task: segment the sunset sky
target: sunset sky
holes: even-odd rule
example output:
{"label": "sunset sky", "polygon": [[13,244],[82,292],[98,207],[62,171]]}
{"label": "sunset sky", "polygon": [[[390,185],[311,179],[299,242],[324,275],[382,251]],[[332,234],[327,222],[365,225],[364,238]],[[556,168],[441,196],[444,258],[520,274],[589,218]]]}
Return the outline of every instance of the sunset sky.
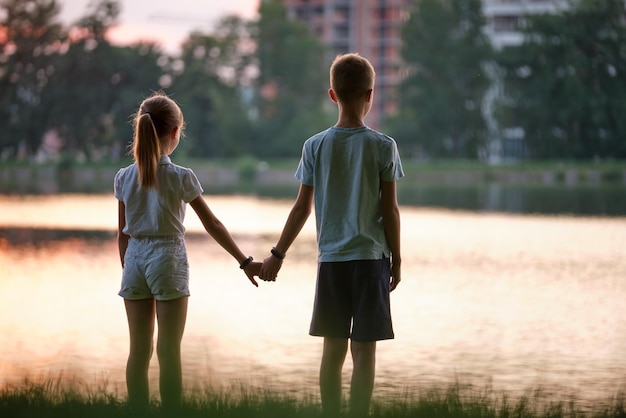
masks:
{"label": "sunset sky", "polygon": [[[110,34],[112,42],[123,44],[141,39],[158,41],[168,52],[175,52],[183,40],[191,31],[196,29],[209,32],[217,21],[224,16],[234,14],[250,19],[256,16],[260,0],[153,0],[149,2],[133,0],[121,0],[122,10],[120,17],[120,24]],[[60,18],[65,23],[72,23],[87,13],[87,7],[92,0],[58,0],[62,8]]]}

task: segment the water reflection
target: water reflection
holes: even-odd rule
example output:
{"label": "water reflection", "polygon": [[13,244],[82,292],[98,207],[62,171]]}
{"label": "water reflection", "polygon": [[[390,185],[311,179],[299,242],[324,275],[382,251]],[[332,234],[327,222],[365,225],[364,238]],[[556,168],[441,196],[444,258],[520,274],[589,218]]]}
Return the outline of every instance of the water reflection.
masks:
{"label": "water reflection", "polygon": [[623,185],[593,185],[589,186],[579,185],[575,186],[481,183],[482,184],[415,185],[398,183],[398,199],[401,204],[425,207],[433,207],[479,211],[532,214],[567,214],[587,216],[626,216],[626,191]]}
{"label": "water reflection", "polygon": [[[391,298],[397,340],[379,343],[376,396],[396,396],[459,382],[519,395],[540,386],[549,396],[586,402],[609,399],[626,384],[626,308],[623,303],[626,293],[626,219],[523,216],[403,208],[404,281]],[[0,336],[0,385],[29,376],[36,378],[76,375],[88,382],[106,381],[122,395],[128,339],[122,301],[116,296],[121,272],[114,235],[115,207],[112,197],[62,196],[53,198],[0,199]],[[241,383],[272,388],[299,396],[315,395],[321,341],[307,335],[315,278],[315,236],[311,221],[295,243],[277,283],[251,287],[230,256],[209,239],[190,212],[188,242],[192,278],[189,318],[183,345],[185,384],[189,390]],[[261,259],[274,242],[289,209],[288,202],[236,197],[207,197],[211,206],[245,250]],[[79,217],[81,207],[94,211]],[[156,366],[150,372],[156,389]]]}
{"label": "water reflection", "polygon": [[54,242],[71,240],[76,239],[86,241],[96,241],[100,242],[107,241],[115,236],[115,231],[109,231],[87,230],[73,229],[63,230],[47,228],[36,228],[20,227],[4,228],[0,227],[0,241],[4,241],[12,247],[33,246],[39,246],[37,247],[47,246]]}

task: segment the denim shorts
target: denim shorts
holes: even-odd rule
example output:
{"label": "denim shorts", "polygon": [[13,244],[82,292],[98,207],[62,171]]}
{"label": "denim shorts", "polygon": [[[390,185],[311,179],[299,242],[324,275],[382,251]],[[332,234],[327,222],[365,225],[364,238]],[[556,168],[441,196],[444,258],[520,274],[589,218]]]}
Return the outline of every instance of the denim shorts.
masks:
{"label": "denim shorts", "polygon": [[154,298],[158,300],[171,300],[190,295],[189,290],[189,267],[184,239],[180,237],[153,237],[149,238],[130,238],[124,259],[124,266],[120,294],[124,299],[135,300]]}
{"label": "denim shorts", "polygon": [[313,313],[309,334],[315,336],[342,338],[349,338],[354,341],[365,342],[389,339],[394,338],[390,309],[390,261],[388,257],[377,260],[360,260],[341,262],[323,262],[318,264],[318,272]]}

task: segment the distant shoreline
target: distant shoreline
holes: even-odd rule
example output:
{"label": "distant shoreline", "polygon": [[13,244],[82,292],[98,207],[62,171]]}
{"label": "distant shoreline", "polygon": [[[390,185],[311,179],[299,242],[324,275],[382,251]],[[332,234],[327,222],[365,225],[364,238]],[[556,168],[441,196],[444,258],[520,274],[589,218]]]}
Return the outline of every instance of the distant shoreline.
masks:
{"label": "distant shoreline", "polygon": [[[469,185],[492,184],[510,185],[514,184],[556,186],[592,186],[609,185],[626,186],[626,162],[535,162],[495,165],[466,161],[445,161],[425,162],[403,161],[406,177],[401,182],[410,182],[416,185]],[[0,194],[107,193],[111,191],[113,178],[118,169],[130,163],[130,160],[106,164],[51,163],[43,165],[15,163],[0,164]],[[205,188],[219,190],[236,190],[243,193],[252,192],[258,187],[297,187],[297,180],[293,177],[298,160],[285,160],[265,162],[249,158],[233,160],[183,160],[175,162],[192,168]]]}

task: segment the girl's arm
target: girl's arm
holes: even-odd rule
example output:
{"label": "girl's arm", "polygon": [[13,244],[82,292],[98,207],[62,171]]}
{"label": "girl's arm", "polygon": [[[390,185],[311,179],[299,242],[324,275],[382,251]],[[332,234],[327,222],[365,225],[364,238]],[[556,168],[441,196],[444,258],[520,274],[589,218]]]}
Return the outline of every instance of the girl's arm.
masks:
{"label": "girl's arm", "polygon": [[[198,216],[207,232],[214,238],[216,242],[237,260],[241,266],[248,258],[239,248],[229,232],[223,224],[212,212],[201,195],[200,195],[190,202],[190,205],[194,210]],[[244,269],[247,276],[254,286],[259,286],[253,276],[258,273],[260,267],[260,263],[248,263]]]}
{"label": "girl's arm", "polygon": [[122,201],[118,201],[118,232],[117,236],[119,252],[122,269],[124,266],[124,257],[128,246],[129,236],[122,232],[126,225],[125,214],[125,206]]}
{"label": "girl's arm", "polygon": [[401,267],[400,236],[400,217],[396,194],[396,181],[387,182],[382,180],[381,185],[381,205],[382,219],[386,237],[389,246],[392,254],[392,258],[390,290],[394,290],[401,281]]}

